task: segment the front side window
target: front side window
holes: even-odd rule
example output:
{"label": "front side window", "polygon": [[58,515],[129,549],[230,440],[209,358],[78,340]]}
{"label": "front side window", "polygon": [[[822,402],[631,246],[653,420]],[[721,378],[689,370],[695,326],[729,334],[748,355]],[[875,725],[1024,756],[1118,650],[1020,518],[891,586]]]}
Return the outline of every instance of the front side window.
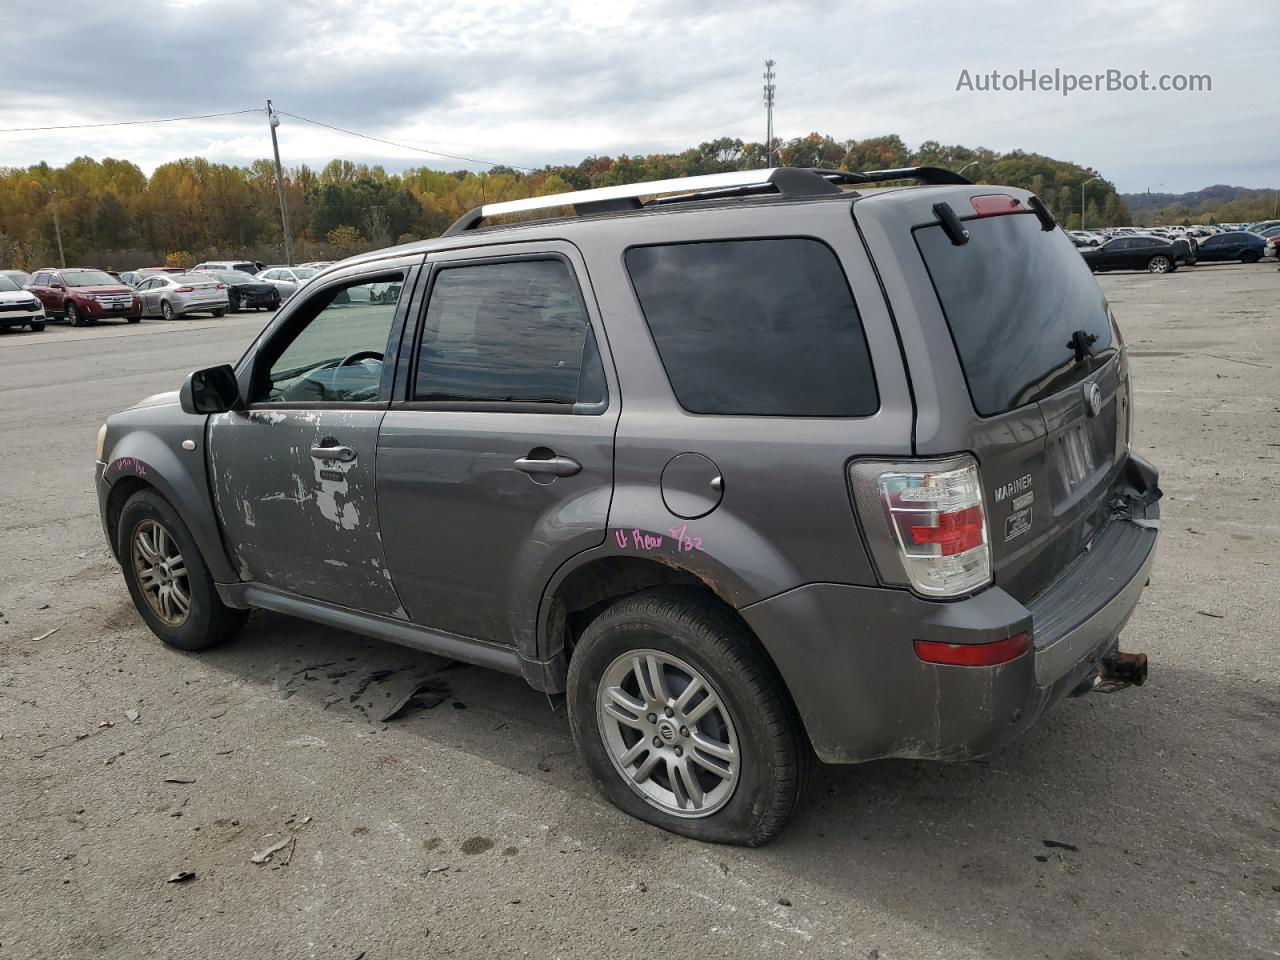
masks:
{"label": "front side window", "polygon": [[844,272],[833,251],[820,241],[803,238],[776,238],[637,247],[626,252],[626,266],[677,400],[684,409],[699,414],[805,417],[863,417],[875,413],[880,404],[863,327]]}
{"label": "front side window", "polygon": [[604,400],[603,370],[577,283],[566,263],[558,259],[542,259],[441,268],[435,277],[425,320],[412,399],[429,402],[536,403],[555,404],[598,403]]}
{"label": "front side window", "polygon": [[397,273],[326,288],[313,295],[299,307],[294,317],[310,317],[273,362],[257,393],[259,402],[296,403],[358,403],[378,401],[385,352],[397,304],[373,299],[369,291],[384,289],[389,282],[402,283],[404,274]]}

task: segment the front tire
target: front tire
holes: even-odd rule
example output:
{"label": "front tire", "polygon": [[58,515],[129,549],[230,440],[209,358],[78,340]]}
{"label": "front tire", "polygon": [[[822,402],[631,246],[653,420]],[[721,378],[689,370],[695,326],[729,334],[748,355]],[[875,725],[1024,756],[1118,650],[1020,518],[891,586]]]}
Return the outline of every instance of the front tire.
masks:
{"label": "front tire", "polygon": [[45,321],[33,321],[28,324],[29,328],[32,332],[42,332],[45,328]]}
{"label": "front tire", "polygon": [[231,313],[239,313],[242,308],[240,295],[233,292],[229,298],[229,309]]}
{"label": "front tire", "polygon": [[135,317],[126,317],[126,322],[129,324],[136,324],[141,322],[141,316],[137,316]]}
{"label": "front tire", "polygon": [[1154,256],[1148,261],[1147,268],[1148,272],[1154,274],[1161,274],[1169,272],[1172,265],[1170,259],[1164,256]]}
{"label": "front tire", "polygon": [[223,308],[213,309],[212,314],[214,318],[220,318],[226,315],[227,310]]}
{"label": "front tire", "polygon": [[188,529],[170,503],[153,490],[141,490],[127,501],[120,516],[117,532],[117,552],[134,605],[152,632],[168,645],[186,651],[201,650],[221,642],[243,627],[249,612],[223,605],[208,569]]}
{"label": "front tire", "polygon": [[68,302],[64,304],[64,317],[67,323],[74,327],[78,327],[82,325],[83,321],[77,309],[73,303]]}
{"label": "front tire", "polygon": [[585,630],[570,660],[567,697],[571,729],[581,759],[604,797],[632,816],[672,832],[703,841],[758,846],[777,837],[796,809],[814,759],[799,719],[781,682],[749,632],[728,610],[689,590],[655,590],[622,599],[601,613]]}

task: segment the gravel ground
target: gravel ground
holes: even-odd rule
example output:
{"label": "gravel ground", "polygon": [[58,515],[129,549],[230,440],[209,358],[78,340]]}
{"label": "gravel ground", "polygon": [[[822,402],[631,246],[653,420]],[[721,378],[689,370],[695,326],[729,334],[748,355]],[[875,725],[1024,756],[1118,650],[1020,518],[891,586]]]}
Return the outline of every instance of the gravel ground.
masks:
{"label": "gravel ground", "polygon": [[[1166,276],[1103,275],[1134,360],[1138,447],[1162,468],[1165,526],[1156,573],[1123,643],[1152,657],[1147,687],[1065,703],[994,760],[957,765],[896,761],[821,770],[803,810],[778,842],[755,852],[699,845],[633,822],[597,798],[578,769],[563,715],[521,681],[273,615],[257,614],[237,642],[198,657],[163,648],[141,624],[104,545],[91,488],[93,436],[104,415],[179,382],[188,369],[235,358],[261,326],[264,316],[0,334],[0,431],[7,449],[0,486],[0,957],[399,958],[414,956],[978,958],[1280,957],[1280,656],[1277,652],[1280,497],[1280,272],[1260,265],[1198,267]],[[375,719],[421,677],[431,676],[438,693],[388,725]],[[285,841],[266,863],[250,858]]]}

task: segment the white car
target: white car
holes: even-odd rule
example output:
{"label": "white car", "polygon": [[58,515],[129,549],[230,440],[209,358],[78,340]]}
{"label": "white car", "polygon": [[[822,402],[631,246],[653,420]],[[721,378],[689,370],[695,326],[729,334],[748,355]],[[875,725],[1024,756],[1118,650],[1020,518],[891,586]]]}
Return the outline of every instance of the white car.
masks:
{"label": "white car", "polygon": [[210,275],[201,273],[154,275],[143,280],[136,288],[136,293],[142,304],[142,316],[160,315],[167,321],[189,314],[207,312],[218,318],[225,315],[229,307],[229,297],[226,285]]}
{"label": "white car", "polygon": [[310,267],[271,267],[257,274],[257,279],[271,283],[276,286],[280,293],[282,300],[288,299],[309,280],[317,275],[321,271]]}
{"label": "white car", "polygon": [[32,331],[43,331],[46,321],[46,315],[41,301],[32,293],[24,289],[7,276],[0,275],[0,328],[25,325]]}

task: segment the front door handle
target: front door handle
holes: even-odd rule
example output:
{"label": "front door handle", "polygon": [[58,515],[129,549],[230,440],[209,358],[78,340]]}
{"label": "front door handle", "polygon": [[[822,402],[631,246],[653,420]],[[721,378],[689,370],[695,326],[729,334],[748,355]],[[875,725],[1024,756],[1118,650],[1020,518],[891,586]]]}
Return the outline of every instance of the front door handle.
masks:
{"label": "front door handle", "polygon": [[349,446],[314,446],[310,451],[312,458],[323,460],[332,460],[348,463],[357,460],[357,452]]}
{"label": "front door handle", "polygon": [[534,475],[552,475],[558,477],[565,477],[575,475],[581,471],[581,464],[571,458],[560,456],[555,456],[545,459],[523,457],[514,461],[514,467],[518,470]]}

